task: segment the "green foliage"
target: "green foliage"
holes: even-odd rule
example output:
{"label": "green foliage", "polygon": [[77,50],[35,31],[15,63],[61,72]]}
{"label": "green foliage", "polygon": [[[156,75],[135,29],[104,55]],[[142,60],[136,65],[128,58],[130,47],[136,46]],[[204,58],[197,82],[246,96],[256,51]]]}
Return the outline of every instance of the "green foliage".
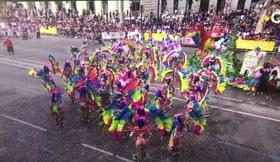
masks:
{"label": "green foliage", "polygon": [[[228,68],[227,71],[227,76],[238,76],[239,73],[241,69],[242,65],[242,61],[237,58],[236,39],[237,41],[237,30],[233,29],[233,30],[230,36],[231,37],[229,42],[226,45],[226,51],[225,58],[227,62],[231,64],[231,68]],[[232,28],[236,28],[239,26],[237,25],[236,25]]]}
{"label": "green foliage", "polygon": [[196,55],[195,55],[190,59],[188,59],[188,65],[192,67],[194,67],[201,64],[201,62],[200,58]]}

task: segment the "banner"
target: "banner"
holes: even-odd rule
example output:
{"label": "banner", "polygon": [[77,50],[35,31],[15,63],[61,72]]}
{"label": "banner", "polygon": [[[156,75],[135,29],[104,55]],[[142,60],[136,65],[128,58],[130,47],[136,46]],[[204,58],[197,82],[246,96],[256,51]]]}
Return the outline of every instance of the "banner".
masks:
{"label": "banner", "polygon": [[108,32],[103,32],[101,33],[102,35],[102,39],[105,40],[110,40],[110,37]]}
{"label": "banner", "polygon": [[58,35],[58,32],[56,27],[46,27],[42,26],[41,28],[40,26],[40,32],[41,34],[52,35]]}
{"label": "banner", "polygon": [[250,51],[245,54],[242,66],[240,73],[241,74],[243,75],[246,70],[248,70],[249,74],[252,74],[253,70],[257,67],[264,63],[265,58],[266,54],[266,52],[261,52],[257,54],[255,51]]}
{"label": "banner", "polygon": [[124,39],[125,37],[125,32],[109,32],[109,35],[111,39]]}
{"label": "banner", "polygon": [[127,36],[128,36],[129,39],[135,39],[137,36],[141,41],[142,39],[142,34],[139,32],[128,32]]}
{"label": "banner", "polygon": [[260,41],[250,40],[246,40],[238,39],[236,42],[236,47],[237,49],[254,50],[258,47],[263,51],[268,51],[272,52],[273,51],[275,46],[275,42],[271,41]]}
{"label": "banner", "polygon": [[152,37],[155,41],[162,41],[162,39],[164,39],[168,37],[173,40],[178,40],[180,38],[179,34],[171,35],[164,33],[145,33],[144,36],[144,40],[146,41],[150,40],[149,39],[151,35]]}
{"label": "banner", "polygon": [[0,28],[1,30],[6,28],[5,22],[0,22]]}
{"label": "banner", "polygon": [[125,32],[102,32],[102,38],[103,40],[118,39],[124,39],[125,37]]}

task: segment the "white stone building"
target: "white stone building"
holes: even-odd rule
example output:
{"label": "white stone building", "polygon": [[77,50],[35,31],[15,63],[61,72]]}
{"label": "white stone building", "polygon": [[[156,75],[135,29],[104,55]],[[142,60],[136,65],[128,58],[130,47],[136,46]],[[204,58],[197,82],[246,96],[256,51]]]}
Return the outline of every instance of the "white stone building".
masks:
{"label": "white stone building", "polygon": [[150,14],[152,11],[156,16],[158,11],[158,5],[159,7],[159,14],[163,13],[167,11],[168,14],[174,14],[176,11],[178,15],[184,15],[185,11],[190,9],[191,12],[207,11],[212,5],[216,11],[226,11],[242,9],[250,9],[252,1],[256,2],[261,0],[93,0],[89,1],[43,1],[27,2],[21,1],[17,3],[22,3],[24,7],[29,8],[44,9],[48,8],[55,12],[56,11],[64,6],[67,9],[73,8],[77,10],[81,14],[84,9],[87,10],[89,9],[100,15],[104,15],[117,10],[121,13],[122,10],[124,14],[131,12],[131,6],[135,6],[133,10],[139,11],[140,4],[144,6],[145,12],[146,14]]}
{"label": "white stone building", "polygon": [[[185,11],[189,9],[193,12],[205,11],[209,10],[211,6],[213,6],[215,10],[222,11],[238,10],[245,9],[250,9],[252,1],[260,1],[258,0],[151,0],[141,0],[141,5],[145,5],[145,12],[149,13],[152,12],[157,15],[157,8],[159,4],[160,12],[158,13],[161,13],[164,9],[168,11],[169,14],[174,14],[176,10],[179,15],[184,14]],[[190,8],[188,7],[191,6]]]}
{"label": "white stone building", "polygon": [[64,7],[66,9],[76,9],[80,15],[81,14],[83,10],[89,10],[87,9],[93,10],[96,14],[100,14],[104,15],[104,14],[118,10],[120,12],[122,9],[124,13],[129,12],[130,12],[130,6],[131,2],[126,0],[118,0],[114,1],[106,0],[93,0],[89,1],[45,1],[25,2],[23,1],[17,2],[23,4],[23,6],[27,8],[31,8],[31,4],[35,4],[36,9],[44,9],[48,8],[55,12],[60,8]]}

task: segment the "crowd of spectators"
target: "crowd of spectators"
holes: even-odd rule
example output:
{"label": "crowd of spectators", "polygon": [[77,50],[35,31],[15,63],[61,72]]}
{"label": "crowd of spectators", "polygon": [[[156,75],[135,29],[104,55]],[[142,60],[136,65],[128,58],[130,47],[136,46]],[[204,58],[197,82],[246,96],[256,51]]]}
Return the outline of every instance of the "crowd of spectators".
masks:
{"label": "crowd of spectators", "polygon": [[[207,31],[214,28],[224,35],[235,31],[237,36],[244,39],[265,40],[272,40],[279,37],[279,25],[272,23],[270,20],[265,23],[264,31],[262,33],[254,34],[258,19],[258,14],[253,10],[234,11],[229,13],[216,13],[212,7],[207,13],[190,13],[182,18],[176,15],[162,17],[158,20],[155,14],[151,13],[148,15],[144,15],[142,21],[136,18],[130,19],[126,19],[121,23],[120,18],[120,14],[118,11],[109,13],[105,16],[98,15],[94,14],[90,11],[84,11],[80,16],[76,10],[67,9],[63,8],[59,11],[55,13],[50,10],[36,12],[36,9],[28,11],[21,6],[14,5],[16,6],[9,6],[7,10],[3,13],[2,11],[1,17],[6,16],[8,24],[7,35],[16,37],[21,33],[26,32],[28,33],[37,32],[41,26],[45,26],[49,27],[53,26],[57,27],[59,35],[67,37],[78,38],[96,39],[101,36],[100,32],[121,31],[132,31],[137,30],[141,32],[166,32],[170,34],[179,33],[183,35],[194,30],[195,24],[199,22],[203,22]],[[275,3],[274,7],[279,7],[279,3]]]}

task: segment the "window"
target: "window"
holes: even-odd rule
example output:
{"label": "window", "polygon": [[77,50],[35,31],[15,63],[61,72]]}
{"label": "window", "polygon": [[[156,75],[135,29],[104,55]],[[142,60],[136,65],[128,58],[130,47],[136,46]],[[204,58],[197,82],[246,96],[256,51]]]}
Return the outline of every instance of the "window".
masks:
{"label": "window", "polygon": [[217,12],[222,12],[224,10],[225,4],[225,0],[218,0],[217,4],[217,8],[216,12],[219,13]]}
{"label": "window", "polygon": [[245,0],[239,0],[238,3],[237,10],[243,10],[245,5]]}
{"label": "window", "polygon": [[174,6],[173,11],[174,13],[177,9],[177,13],[178,11],[179,0],[174,0]]}
{"label": "window", "polygon": [[199,11],[202,12],[207,12],[209,7],[209,0],[201,0],[200,4],[200,8]]}
{"label": "window", "polygon": [[88,8],[90,11],[94,11],[95,10],[94,5],[94,1],[88,1]]}
{"label": "window", "polygon": [[131,10],[134,11],[139,11],[140,9],[140,1],[132,1],[131,4]]}
{"label": "window", "polygon": [[104,14],[108,13],[108,0],[103,0],[102,3],[103,9],[102,7],[103,13]]}
{"label": "window", "polygon": [[167,0],[161,0],[161,5],[162,3],[161,7],[161,11],[162,13],[166,10]]}
{"label": "window", "polygon": [[76,9],[74,10],[78,9],[76,7],[76,1],[71,1],[71,9]]}
{"label": "window", "polygon": [[57,8],[58,12],[59,11],[61,10],[63,5],[62,2],[63,1],[55,1]]}

